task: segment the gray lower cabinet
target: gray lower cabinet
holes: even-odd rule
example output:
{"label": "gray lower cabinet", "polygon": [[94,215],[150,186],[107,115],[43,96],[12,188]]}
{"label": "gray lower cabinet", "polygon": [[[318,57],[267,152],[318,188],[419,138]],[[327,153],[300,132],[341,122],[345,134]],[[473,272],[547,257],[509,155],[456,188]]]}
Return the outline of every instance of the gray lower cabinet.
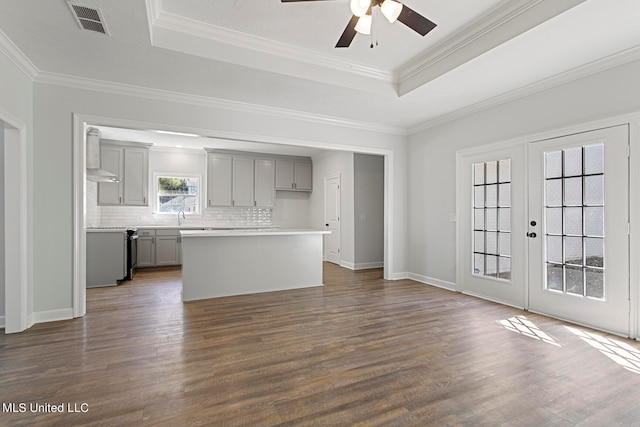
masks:
{"label": "gray lower cabinet", "polygon": [[137,249],[137,267],[142,268],[155,266],[155,230],[138,230]]}
{"label": "gray lower cabinet", "polygon": [[181,240],[179,229],[146,229],[144,230],[138,230],[138,254],[137,267],[143,268],[148,267],[160,266],[181,265],[182,261]]}
{"label": "gray lower cabinet", "polygon": [[156,261],[155,266],[172,265],[181,265],[181,237],[178,230],[156,230],[155,261]]}

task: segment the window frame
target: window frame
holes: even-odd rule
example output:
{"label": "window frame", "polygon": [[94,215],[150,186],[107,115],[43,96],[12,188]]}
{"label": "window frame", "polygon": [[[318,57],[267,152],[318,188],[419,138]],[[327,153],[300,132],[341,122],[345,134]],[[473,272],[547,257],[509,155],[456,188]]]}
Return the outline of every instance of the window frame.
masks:
{"label": "window frame", "polygon": [[153,175],[153,196],[154,200],[153,204],[154,210],[154,214],[165,215],[176,215],[176,212],[161,212],[160,209],[159,178],[166,178],[191,179],[195,179],[197,188],[195,196],[196,204],[196,211],[192,212],[184,211],[185,215],[194,216],[202,215],[203,180],[201,175],[197,174],[173,173],[175,172],[163,173],[155,172]]}

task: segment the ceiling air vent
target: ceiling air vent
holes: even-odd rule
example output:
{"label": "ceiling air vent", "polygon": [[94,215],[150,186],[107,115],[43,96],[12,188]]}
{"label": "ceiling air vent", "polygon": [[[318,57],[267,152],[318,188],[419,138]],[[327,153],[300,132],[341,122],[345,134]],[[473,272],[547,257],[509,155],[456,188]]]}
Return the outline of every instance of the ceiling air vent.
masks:
{"label": "ceiling air vent", "polygon": [[68,3],[76,20],[82,29],[98,32],[104,34],[109,35],[108,31],[104,22],[100,9],[95,8],[75,3],[69,2]]}

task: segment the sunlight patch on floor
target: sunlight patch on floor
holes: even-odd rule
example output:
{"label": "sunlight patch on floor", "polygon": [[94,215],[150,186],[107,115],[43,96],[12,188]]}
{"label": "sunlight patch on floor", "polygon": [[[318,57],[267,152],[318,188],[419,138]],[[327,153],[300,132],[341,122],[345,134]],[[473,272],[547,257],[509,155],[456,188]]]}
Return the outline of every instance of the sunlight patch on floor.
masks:
{"label": "sunlight patch on floor", "polygon": [[514,332],[521,334],[528,337],[536,339],[555,346],[561,347],[559,343],[553,338],[543,331],[532,322],[527,319],[526,316],[518,316],[498,321],[498,323],[508,330]]}
{"label": "sunlight patch on floor", "polygon": [[564,326],[571,332],[578,336],[584,341],[601,352],[612,360],[626,369],[640,375],[640,351],[632,346],[624,342],[604,337],[600,335],[593,333],[579,330],[572,327]]}

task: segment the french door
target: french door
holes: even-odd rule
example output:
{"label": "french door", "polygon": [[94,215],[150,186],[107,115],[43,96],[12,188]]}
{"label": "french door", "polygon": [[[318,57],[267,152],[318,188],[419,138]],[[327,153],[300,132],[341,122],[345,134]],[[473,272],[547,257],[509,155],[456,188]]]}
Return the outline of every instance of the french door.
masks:
{"label": "french door", "polygon": [[531,143],[528,148],[529,169],[528,264],[530,310],[620,334],[629,334],[629,323],[628,160],[628,126],[620,126]]}
{"label": "french door", "polygon": [[526,180],[524,147],[512,147],[504,149],[477,152],[458,156],[458,185],[457,216],[460,221],[459,240],[458,249],[459,253],[458,280],[462,292],[518,307],[524,308],[526,301],[525,287],[526,281],[526,240],[522,237],[526,232],[526,228],[522,220],[517,219],[526,217],[526,199],[524,190]]}
{"label": "french door", "polygon": [[463,292],[585,325],[625,335],[629,333],[629,260],[628,217],[629,207],[628,126],[619,126],[530,143],[526,145],[493,150],[480,148],[458,153],[457,215],[459,222],[458,255],[458,287]]}

